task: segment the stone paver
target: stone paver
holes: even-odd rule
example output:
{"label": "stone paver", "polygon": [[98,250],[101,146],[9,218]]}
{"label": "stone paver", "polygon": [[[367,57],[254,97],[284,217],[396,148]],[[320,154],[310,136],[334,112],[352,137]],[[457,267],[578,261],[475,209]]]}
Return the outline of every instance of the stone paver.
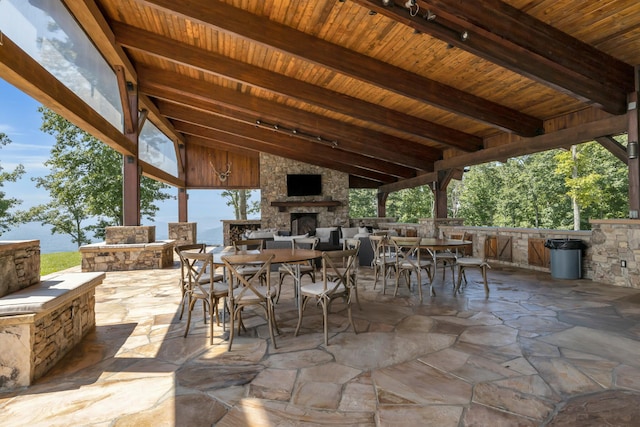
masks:
{"label": "stone paver", "polygon": [[495,268],[489,271],[491,294],[486,300],[476,272],[469,271],[469,284],[461,295],[452,296],[449,276],[443,285],[441,274],[434,282],[438,297],[425,297],[421,305],[414,283],[411,295],[405,287],[400,296],[383,295],[380,284],[374,291],[371,269],[362,267],[359,277],[361,309],[352,309],[358,334],[349,325],[343,303],[336,302],[330,314],[328,347],[324,345],[320,308],[307,306],[301,333],[294,337],[298,314],[290,284],[285,284],[276,312],[280,332],[275,350],[266,331],[262,312],[244,310],[246,330],[234,339],[233,351],[228,353],[224,330],[217,324],[214,329],[214,345],[210,345],[200,306],[196,308],[188,338],[183,337],[186,319],[179,320],[178,270],[176,264],[171,269],[108,273],[104,283],[96,289],[96,330],[32,387],[0,394],[1,426],[113,425],[266,426],[282,425],[381,426],[412,425],[463,426],[514,426],[633,425],[640,416],[640,290],[614,288],[584,280],[540,280],[544,273]]}

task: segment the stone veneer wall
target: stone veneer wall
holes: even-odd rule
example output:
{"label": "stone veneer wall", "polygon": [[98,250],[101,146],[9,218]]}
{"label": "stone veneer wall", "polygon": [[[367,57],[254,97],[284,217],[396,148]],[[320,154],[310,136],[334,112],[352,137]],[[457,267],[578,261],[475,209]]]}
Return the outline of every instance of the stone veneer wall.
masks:
{"label": "stone veneer wall", "polygon": [[[290,231],[290,213],[318,213],[318,227],[328,227],[336,225],[347,225],[349,221],[349,174],[267,154],[260,153],[261,210],[261,222],[262,228],[276,228],[283,230]],[[286,174],[322,174],[322,196],[287,197]],[[290,207],[284,212],[280,212],[278,208],[270,205],[271,201],[321,201],[328,200],[341,201],[342,205],[330,210],[326,207]]]}
{"label": "stone veneer wall", "polygon": [[[640,220],[634,219],[619,219],[617,220],[591,220],[592,228],[592,250],[593,280],[618,286],[640,288]],[[621,261],[626,261],[626,267],[621,267]]]}
{"label": "stone veneer wall", "polygon": [[95,290],[92,286],[88,291],[81,294],[68,303],[48,312],[0,317],[0,346],[2,350],[0,357],[0,390],[30,385],[36,379],[41,377],[69,352],[95,326]]}
{"label": "stone veneer wall", "polygon": [[155,226],[113,226],[111,227],[105,227],[105,242],[107,245],[128,244],[138,244],[151,243],[155,242]]}
{"label": "stone veneer wall", "polygon": [[6,241],[0,242],[0,297],[30,286],[40,282],[40,244],[39,240],[28,240],[24,241]]}
{"label": "stone veneer wall", "polygon": [[197,223],[193,222],[181,222],[177,223],[168,223],[168,235],[170,240],[174,240],[175,245],[193,244],[197,243]]}
{"label": "stone veneer wall", "polygon": [[173,262],[173,250],[174,244],[172,240],[168,240],[145,244],[107,245],[100,243],[96,243],[83,246],[79,249],[82,255],[82,266],[81,268],[83,272],[144,270],[142,269],[160,269],[172,266]]}
{"label": "stone veneer wall", "polygon": [[523,228],[482,227],[448,226],[440,225],[440,236],[467,232],[473,241],[472,250],[473,256],[485,258],[485,242],[490,237],[511,237],[511,261],[490,259],[488,264],[511,266],[547,272],[551,271],[548,267],[532,265],[529,264],[529,240],[564,239],[573,239],[582,240],[588,248],[583,251],[582,266],[582,278],[593,279],[591,241],[592,231],[581,231]]}

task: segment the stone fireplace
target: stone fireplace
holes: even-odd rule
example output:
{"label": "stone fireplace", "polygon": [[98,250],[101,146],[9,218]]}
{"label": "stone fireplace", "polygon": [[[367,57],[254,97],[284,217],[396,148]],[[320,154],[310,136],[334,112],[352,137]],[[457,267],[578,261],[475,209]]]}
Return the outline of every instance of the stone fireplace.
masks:
{"label": "stone fireplace", "polygon": [[311,232],[316,229],[317,225],[317,213],[290,213],[291,221],[291,235],[302,235]]}
{"label": "stone fireplace", "polygon": [[[295,234],[303,234],[307,232],[310,223],[313,228],[317,227],[348,226],[349,214],[349,174],[267,154],[261,152],[260,157],[261,209],[261,228],[275,228]],[[322,178],[322,194],[315,196],[307,196],[287,197],[287,174],[320,174]],[[298,218],[315,217],[315,226],[307,219],[303,219],[304,225]],[[298,233],[292,233],[295,219]]]}

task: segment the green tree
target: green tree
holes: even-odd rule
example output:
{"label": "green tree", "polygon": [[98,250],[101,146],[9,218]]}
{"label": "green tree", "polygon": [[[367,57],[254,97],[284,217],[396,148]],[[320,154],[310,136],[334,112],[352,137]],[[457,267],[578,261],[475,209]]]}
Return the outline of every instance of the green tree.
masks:
{"label": "green tree", "polygon": [[387,207],[386,211],[388,216],[397,217],[399,222],[417,222],[421,218],[426,218],[433,217],[434,205],[434,199],[432,190],[426,185],[401,190],[390,194],[387,200]]}
{"label": "green tree", "polygon": [[[14,215],[10,213],[11,209],[19,205],[21,201],[15,198],[7,198],[5,192],[0,190],[0,235],[9,230],[9,226],[19,221]],[[23,165],[19,164],[12,172],[5,171],[0,163],[0,189],[3,187],[5,182],[16,182],[25,172]],[[6,134],[0,132],[0,148],[12,142],[11,141]]]}
{"label": "green tree", "polygon": [[[122,155],[50,110],[41,107],[43,122],[41,129],[55,137],[56,142],[51,151],[51,158],[44,163],[50,168],[50,173],[44,177],[33,178],[37,187],[47,189],[53,202],[35,207],[24,214],[27,219],[52,225],[52,233],[69,235],[78,246],[90,242],[87,232],[91,230],[96,238],[104,238],[104,226],[123,225],[123,198]],[[174,197],[163,191],[169,186],[142,176],[140,185],[141,217],[152,220],[159,209],[155,202]],[[88,221],[93,223],[85,226]]]}
{"label": "green tree", "polygon": [[349,216],[352,218],[358,218],[377,217],[377,189],[350,189],[349,194]]}
{"label": "green tree", "polygon": [[235,219],[238,220],[246,220],[248,215],[251,214],[260,212],[259,202],[255,201],[250,201],[251,195],[251,191],[242,189],[240,190],[225,190],[220,194],[226,198],[226,205],[234,207]]}

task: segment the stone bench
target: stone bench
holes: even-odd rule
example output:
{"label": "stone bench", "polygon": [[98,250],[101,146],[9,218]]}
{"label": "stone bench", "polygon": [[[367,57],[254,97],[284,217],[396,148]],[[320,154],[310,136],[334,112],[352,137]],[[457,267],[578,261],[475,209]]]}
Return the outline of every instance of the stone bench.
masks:
{"label": "stone bench", "polygon": [[79,250],[82,256],[82,272],[111,271],[125,271],[149,269],[158,269],[167,268],[173,265],[173,256],[174,240],[163,240],[150,243],[115,244],[97,243],[81,246]]}
{"label": "stone bench", "polygon": [[105,277],[105,273],[59,273],[46,276],[39,283],[0,298],[0,367],[0,391],[31,385],[33,381],[42,376],[76,345],[80,342],[85,335],[95,327],[95,287],[101,284]]}

